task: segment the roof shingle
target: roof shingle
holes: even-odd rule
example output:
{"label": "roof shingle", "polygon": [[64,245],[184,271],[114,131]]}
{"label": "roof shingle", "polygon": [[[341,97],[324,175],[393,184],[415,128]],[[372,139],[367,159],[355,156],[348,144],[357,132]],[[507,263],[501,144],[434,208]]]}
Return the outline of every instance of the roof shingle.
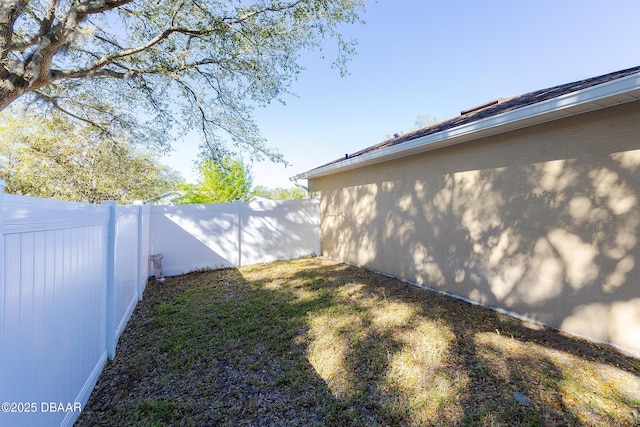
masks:
{"label": "roof shingle", "polygon": [[453,118],[388,139],[318,167],[317,169],[334,164],[369,153],[408,142],[424,136],[440,132],[489,117],[561,96],[567,94],[611,81],[640,72],[640,66],[631,68],[603,75],[532,92],[509,98],[501,98],[462,112],[462,114]]}

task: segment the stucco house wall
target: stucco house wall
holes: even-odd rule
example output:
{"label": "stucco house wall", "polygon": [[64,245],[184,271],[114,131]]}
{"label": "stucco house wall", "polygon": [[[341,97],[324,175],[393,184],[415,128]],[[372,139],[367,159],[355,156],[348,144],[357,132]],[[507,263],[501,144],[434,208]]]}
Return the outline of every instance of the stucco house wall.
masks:
{"label": "stucco house wall", "polygon": [[451,293],[489,306],[502,308],[558,329],[614,345],[640,356],[640,137],[640,100],[444,148],[309,179],[310,195],[320,198],[321,226],[321,250],[323,255],[397,276],[423,286]]}

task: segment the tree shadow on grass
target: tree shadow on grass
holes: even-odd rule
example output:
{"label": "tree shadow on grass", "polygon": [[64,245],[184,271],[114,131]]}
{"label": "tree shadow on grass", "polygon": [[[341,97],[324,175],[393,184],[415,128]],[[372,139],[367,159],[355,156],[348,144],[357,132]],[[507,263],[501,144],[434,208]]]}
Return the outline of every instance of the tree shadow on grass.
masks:
{"label": "tree shadow on grass", "polygon": [[640,398],[606,382],[612,380],[601,372],[611,372],[639,388],[637,362],[608,348],[567,337],[553,331],[531,329],[517,319],[417,288],[369,271],[319,259],[305,259],[167,278],[165,283],[151,282],[120,341],[116,359],[107,365],[77,425],[267,425],[516,425],[610,425],[638,422]]}

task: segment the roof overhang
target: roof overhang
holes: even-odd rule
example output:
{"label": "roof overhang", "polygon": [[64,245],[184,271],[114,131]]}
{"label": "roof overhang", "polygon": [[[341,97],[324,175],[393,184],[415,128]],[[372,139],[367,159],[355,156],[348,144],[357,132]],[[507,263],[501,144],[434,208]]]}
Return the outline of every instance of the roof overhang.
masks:
{"label": "roof overhang", "polygon": [[405,142],[334,163],[319,167],[297,175],[291,178],[293,180],[317,178],[374,164],[430,151],[491,136],[597,110],[629,102],[640,100],[640,74],[633,74],[618,79],[559,96],[554,98],[509,111]]}

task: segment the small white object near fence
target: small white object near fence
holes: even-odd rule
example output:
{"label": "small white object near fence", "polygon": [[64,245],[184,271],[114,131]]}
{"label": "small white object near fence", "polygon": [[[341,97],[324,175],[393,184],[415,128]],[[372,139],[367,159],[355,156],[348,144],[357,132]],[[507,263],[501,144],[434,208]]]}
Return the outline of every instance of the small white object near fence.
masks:
{"label": "small white object near fence", "polygon": [[3,194],[4,183],[0,179],[0,405],[0,426],[71,426],[86,403],[108,358],[115,358],[116,344],[143,292],[151,271],[150,254],[162,254],[164,275],[173,275],[204,268],[232,267],[277,259],[289,259],[319,252],[319,214],[317,201],[265,202],[186,206],[120,206],[110,201],[97,205],[74,203]]}

